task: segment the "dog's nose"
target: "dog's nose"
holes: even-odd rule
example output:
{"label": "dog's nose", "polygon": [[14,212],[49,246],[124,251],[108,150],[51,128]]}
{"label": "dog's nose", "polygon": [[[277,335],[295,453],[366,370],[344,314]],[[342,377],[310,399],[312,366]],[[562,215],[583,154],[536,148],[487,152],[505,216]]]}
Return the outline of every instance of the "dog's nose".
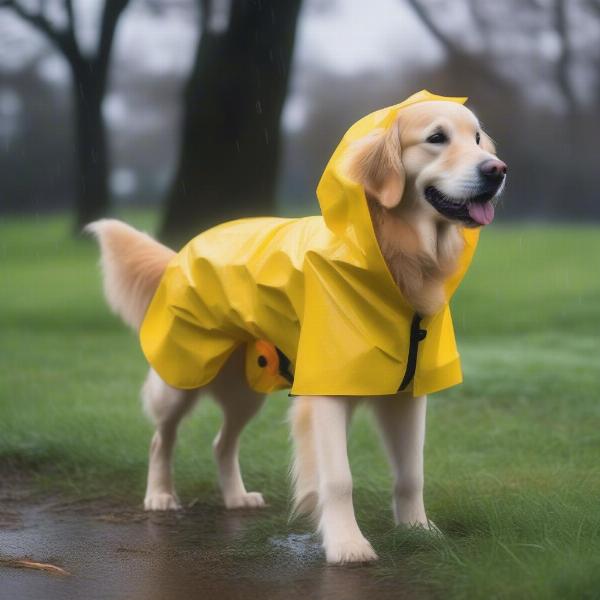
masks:
{"label": "dog's nose", "polygon": [[500,182],[507,172],[507,165],[502,161],[498,159],[488,159],[479,165],[480,174],[488,181],[493,182]]}

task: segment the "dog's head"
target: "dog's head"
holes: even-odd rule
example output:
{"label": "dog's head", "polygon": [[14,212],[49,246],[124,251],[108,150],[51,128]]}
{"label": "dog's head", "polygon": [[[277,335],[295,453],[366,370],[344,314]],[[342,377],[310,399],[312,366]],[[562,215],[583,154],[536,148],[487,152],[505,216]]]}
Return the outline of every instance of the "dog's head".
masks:
{"label": "dog's head", "polygon": [[495,200],[504,187],[507,165],[496,157],[494,144],[482,129],[475,115],[463,105],[445,101],[428,101],[409,106],[401,110],[390,128],[377,131],[356,143],[349,156],[348,171],[351,178],[363,184],[368,195],[375,198],[384,209],[398,209],[418,212],[433,219],[458,223],[472,227],[487,225],[493,220]]}

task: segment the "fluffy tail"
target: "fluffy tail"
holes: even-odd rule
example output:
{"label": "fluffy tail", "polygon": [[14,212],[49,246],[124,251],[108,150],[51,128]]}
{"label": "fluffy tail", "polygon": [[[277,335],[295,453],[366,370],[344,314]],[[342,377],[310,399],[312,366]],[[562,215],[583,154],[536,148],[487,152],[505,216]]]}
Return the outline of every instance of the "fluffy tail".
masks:
{"label": "fluffy tail", "polygon": [[148,305],[156,290],[167,265],[175,254],[172,250],[156,241],[148,235],[135,229],[120,221],[112,219],[104,219],[88,224],[84,231],[93,235],[100,245],[105,297],[111,309],[123,319],[125,323],[134,328],[139,329]]}
{"label": "fluffy tail", "polygon": [[294,456],[291,471],[291,475],[294,488],[294,497],[292,511],[292,517],[305,514],[315,517],[318,504],[318,489],[316,455],[312,427],[312,405],[309,398],[301,397],[295,399],[289,415],[294,446]]}

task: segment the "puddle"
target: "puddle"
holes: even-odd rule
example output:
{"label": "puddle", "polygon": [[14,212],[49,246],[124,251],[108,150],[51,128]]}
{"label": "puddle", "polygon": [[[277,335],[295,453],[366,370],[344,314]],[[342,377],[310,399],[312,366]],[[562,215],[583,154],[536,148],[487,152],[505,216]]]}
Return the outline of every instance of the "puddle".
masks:
{"label": "puddle", "polygon": [[28,559],[61,567],[70,573],[71,577],[60,577],[44,572],[0,566],[0,600],[69,600],[124,599],[128,600],[231,599],[250,599],[284,600],[323,598],[363,599],[372,596],[379,598],[413,597],[398,582],[378,580],[370,567],[327,567],[318,542],[313,535],[297,534],[269,538],[262,557],[244,557],[242,534],[246,526],[261,517],[253,513],[236,513],[198,503],[182,513],[148,513],[101,504],[51,502],[33,503],[22,498],[8,500],[0,497],[0,559]]}

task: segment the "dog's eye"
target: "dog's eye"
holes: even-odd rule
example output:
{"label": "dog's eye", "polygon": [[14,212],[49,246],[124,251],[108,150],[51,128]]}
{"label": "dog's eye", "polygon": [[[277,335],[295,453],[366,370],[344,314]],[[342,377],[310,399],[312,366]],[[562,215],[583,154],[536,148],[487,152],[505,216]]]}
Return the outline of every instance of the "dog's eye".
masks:
{"label": "dog's eye", "polygon": [[436,144],[443,144],[447,142],[448,142],[448,138],[445,133],[441,132],[437,132],[431,135],[426,139],[427,143]]}
{"label": "dog's eye", "polygon": [[479,132],[477,132],[475,138],[476,144],[479,145],[480,143],[481,137]]}

